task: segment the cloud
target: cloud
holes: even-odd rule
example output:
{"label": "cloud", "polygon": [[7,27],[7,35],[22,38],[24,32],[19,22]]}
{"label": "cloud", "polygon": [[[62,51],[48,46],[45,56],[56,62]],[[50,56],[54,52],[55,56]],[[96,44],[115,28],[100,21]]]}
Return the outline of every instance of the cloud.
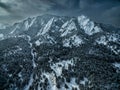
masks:
{"label": "cloud", "polygon": [[[120,0],[0,0],[0,15],[3,15],[0,19],[3,19],[0,22],[4,22],[3,21],[7,23],[11,22],[15,22],[19,20],[23,19],[30,16],[34,16],[44,14],[51,14],[60,15],[75,16],[79,15],[84,14],[91,18],[95,21],[104,23],[108,23],[114,25],[120,26],[120,19],[119,15],[120,11],[119,10]],[[7,18],[8,19],[9,17],[9,22],[8,22]],[[5,16],[6,15],[8,16]]]}
{"label": "cloud", "polygon": [[7,12],[7,11],[0,7],[0,16],[5,16],[10,14]]}
{"label": "cloud", "polygon": [[[114,23],[115,25],[120,26],[120,14],[119,9],[120,11],[120,6],[118,6],[114,7],[110,8],[112,9],[106,10],[106,12],[104,12],[102,17],[106,18],[107,17],[108,18],[107,21],[110,25],[111,24]],[[111,23],[111,22],[112,22],[112,23]]]}
{"label": "cloud", "polygon": [[[7,5],[1,2],[0,3],[0,8],[4,9],[5,11],[10,12],[10,6]],[[2,11],[3,11],[3,10],[2,9]]]}

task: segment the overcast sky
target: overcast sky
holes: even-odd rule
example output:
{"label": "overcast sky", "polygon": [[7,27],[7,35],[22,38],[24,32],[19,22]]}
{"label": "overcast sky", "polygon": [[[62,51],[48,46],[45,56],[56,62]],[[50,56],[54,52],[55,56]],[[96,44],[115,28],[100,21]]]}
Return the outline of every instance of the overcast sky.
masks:
{"label": "overcast sky", "polygon": [[115,25],[115,26],[120,27],[120,0],[0,0],[0,23],[6,23],[10,24],[23,19],[27,18],[27,17],[39,15],[46,14],[64,15],[69,16],[77,16],[83,14],[89,17],[93,20],[97,22],[101,22],[103,23]]}

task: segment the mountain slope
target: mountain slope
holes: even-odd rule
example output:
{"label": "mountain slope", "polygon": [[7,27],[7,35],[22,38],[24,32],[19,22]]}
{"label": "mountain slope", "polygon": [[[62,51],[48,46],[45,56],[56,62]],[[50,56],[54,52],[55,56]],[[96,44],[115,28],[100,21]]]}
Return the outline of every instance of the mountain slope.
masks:
{"label": "mountain slope", "polygon": [[49,15],[45,15],[36,17],[29,18],[21,22],[17,23],[12,26],[0,30],[0,79],[1,79],[0,83],[1,89],[16,90],[74,90],[98,90],[96,89],[105,90],[119,90],[120,86],[119,79],[120,81],[120,66],[119,68],[120,62],[120,30],[113,27],[93,22],[90,19],[83,15],[78,17],[68,17],[62,16],[64,17]]}

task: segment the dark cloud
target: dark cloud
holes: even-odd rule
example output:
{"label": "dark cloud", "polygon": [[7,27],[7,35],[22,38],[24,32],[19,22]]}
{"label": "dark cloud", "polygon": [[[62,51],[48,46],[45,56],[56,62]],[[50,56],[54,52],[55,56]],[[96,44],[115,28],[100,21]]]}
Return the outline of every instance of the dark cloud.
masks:
{"label": "dark cloud", "polygon": [[9,7],[5,4],[0,2],[0,7],[5,8],[3,9],[8,9]]}
{"label": "dark cloud", "polygon": [[10,7],[5,4],[0,2],[0,7],[8,11],[10,11]]}
{"label": "dark cloud", "polygon": [[[120,0],[0,0],[0,7],[2,8],[0,12],[3,12],[4,10],[10,13],[5,14],[7,15],[5,16],[4,14],[0,14],[1,23],[3,22],[5,23],[15,22],[15,21],[23,19],[27,17],[32,16],[44,14],[51,14],[64,15],[77,16],[83,14],[87,15],[89,17],[95,21],[99,22],[106,23],[118,26],[119,28],[120,24]],[[8,21],[9,18],[9,22]]]}

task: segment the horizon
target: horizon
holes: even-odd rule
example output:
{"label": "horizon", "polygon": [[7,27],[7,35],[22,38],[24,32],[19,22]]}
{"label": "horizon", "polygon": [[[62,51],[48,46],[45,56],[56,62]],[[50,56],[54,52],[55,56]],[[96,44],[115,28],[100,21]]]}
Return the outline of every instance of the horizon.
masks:
{"label": "horizon", "polygon": [[14,25],[18,23],[21,23],[26,20],[30,18],[30,19],[35,18],[40,16],[51,15],[52,16],[65,17],[76,18],[83,15],[84,16],[85,16],[92,21],[96,23],[101,24],[108,25],[116,28],[120,28],[119,26],[117,26],[110,24],[97,22],[87,16],[82,14],[78,16],[71,16],[63,15],[61,16],[61,15],[47,14],[41,14],[43,15],[39,15],[27,17],[23,19],[20,20],[16,20],[18,21],[11,23],[13,24],[6,24],[0,23],[1,28],[9,27]]}
{"label": "horizon", "polygon": [[[120,27],[120,0],[103,0],[105,1],[97,0],[60,0],[62,1],[56,0],[33,0],[35,1],[29,0],[25,0],[27,1],[21,0],[4,0],[0,0],[0,23],[3,24],[12,24],[19,21],[23,20],[29,17],[32,17],[45,14],[49,14],[63,16],[78,16],[82,14],[88,17],[94,21],[98,23],[108,24],[116,27]],[[67,2],[67,6],[66,4]]]}

